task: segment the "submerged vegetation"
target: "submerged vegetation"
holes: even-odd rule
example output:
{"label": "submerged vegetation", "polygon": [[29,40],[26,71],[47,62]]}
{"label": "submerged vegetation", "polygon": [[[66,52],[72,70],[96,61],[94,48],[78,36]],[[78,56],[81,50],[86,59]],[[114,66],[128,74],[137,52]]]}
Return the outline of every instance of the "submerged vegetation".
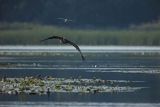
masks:
{"label": "submerged vegetation", "polygon": [[103,29],[92,29],[72,28],[61,27],[46,25],[42,25],[30,23],[0,23],[0,45],[36,45],[53,44],[57,44],[57,42],[49,41],[43,44],[39,42],[41,39],[47,37],[51,35],[61,35],[74,41],[80,45],[145,45],[152,46],[152,45],[156,46],[160,45],[160,22],[156,22],[154,23],[150,23],[137,26],[132,26],[128,28],[124,29],[111,29],[107,28]]}

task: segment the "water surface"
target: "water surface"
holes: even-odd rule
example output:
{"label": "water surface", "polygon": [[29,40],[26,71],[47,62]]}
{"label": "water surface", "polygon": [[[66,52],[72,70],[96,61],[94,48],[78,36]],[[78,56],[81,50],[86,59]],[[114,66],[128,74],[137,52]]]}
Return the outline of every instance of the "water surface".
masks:
{"label": "water surface", "polygon": [[[132,107],[140,106],[144,107],[159,106],[160,100],[160,85],[159,87],[160,79],[160,47],[126,47],[118,46],[120,47],[108,46],[110,47],[102,46],[97,46],[93,47],[91,46],[87,47],[83,46],[80,47],[86,58],[86,61],[82,61],[80,56],[78,52],[72,47],[54,46],[15,46],[0,46],[0,77],[6,76],[12,78],[16,77],[35,76],[40,75],[43,77],[47,76],[51,76],[57,78],[71,78],[94,79],[92,78],[114,81],[118,81],[115,87],[145,87],[135,91],[129,92],[113,92],[95,93],[97,94],[89,93],[74,93],[70,92],[64,93],[59,92],[57,93],[53,93],[49,96],[45,95],[40,96],[38,95],[15,95],[1,94],[0,96],[1,106],[7,106],[5,107],[14,106],[25,106],[29,105],[36,106],[34,105],[44,106],[48,106],[52,105],[59,106],[97,106],[134,106]],[[124,83],[129,80],[129,85]],[[22,100],[24,102],[18,102]]]}

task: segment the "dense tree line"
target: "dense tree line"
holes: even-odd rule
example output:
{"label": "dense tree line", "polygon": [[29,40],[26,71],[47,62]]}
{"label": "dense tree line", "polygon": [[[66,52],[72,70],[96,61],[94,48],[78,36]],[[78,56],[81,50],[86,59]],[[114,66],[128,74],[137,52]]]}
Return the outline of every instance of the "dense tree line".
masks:
{"label": "dense tree line", "polygon": [[97,26],[101,26],[106,27],[111,26],[116,27],[114,26],[124,27],[133,24],[137,24],[146,22],[159,19],[160,13],[160,0],[0,0],[0,20],[1,22],[5,21],[10,22],[31,22],[45,24],[62,25],[65,23],[62,23],[55,18],[62,17],[69,18],[74,20],[74,23],[69,24],[77,27],[82,26],[88,26],[92,27]]}

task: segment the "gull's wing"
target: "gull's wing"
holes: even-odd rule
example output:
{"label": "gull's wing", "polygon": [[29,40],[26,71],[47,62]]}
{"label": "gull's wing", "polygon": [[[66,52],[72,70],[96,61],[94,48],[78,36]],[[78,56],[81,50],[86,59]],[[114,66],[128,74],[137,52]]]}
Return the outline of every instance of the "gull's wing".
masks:
{"label": "gull's wing", "polygon": [[58,19],[65,20],[65,18],[56,18]]}
{"label": "gull's wing", "polygon": [[68,21],[74,22],[73,21],[73,20],[68,19]]}
{"label": "gull's wing", "polygon": [[64,37],[56,36],[52,36],[47,38],[46,38],[42,40],[41,41],[41,42],[51,39],[58,39],[62,40],[63,38]]}
{"label": "gull's wing", "polygon": [[82,60],[85,60],[85,58],[82,53],[79,47],[77,47],[79,46],[74,43],[66,39],[65,38],[66,43],[67,43],[75,47],[76,49],[77,50],[78,50],[81,56]]}

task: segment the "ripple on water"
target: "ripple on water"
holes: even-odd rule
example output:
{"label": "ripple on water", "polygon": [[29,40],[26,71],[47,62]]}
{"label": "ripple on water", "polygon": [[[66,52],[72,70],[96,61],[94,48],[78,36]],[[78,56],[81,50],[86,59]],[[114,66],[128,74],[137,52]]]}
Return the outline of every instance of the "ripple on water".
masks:
{"label": "ripple on water", "polygon": [[102,103],[97,103],[83,102],[85,103],[79,102],[0,102],[0,107],[99,107],[97,106],[104,107],[159,107],[160,105],[160,103],[106,103],[100,102]]}

